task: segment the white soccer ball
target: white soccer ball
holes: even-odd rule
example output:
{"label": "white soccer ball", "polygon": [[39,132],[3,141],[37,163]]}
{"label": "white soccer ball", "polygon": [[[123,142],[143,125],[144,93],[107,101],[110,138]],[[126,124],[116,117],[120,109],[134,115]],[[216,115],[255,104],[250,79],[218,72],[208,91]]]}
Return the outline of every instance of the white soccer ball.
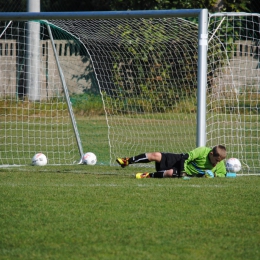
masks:
{"label": "white soccer ball", "polygon": [[88,152],[84,154],[82,158],[83,165],[84,164],[91,165],[95,165],[97,162],[97,158],[95,154],[91,152]]}
{"label": "white soccer ball", "polygon": [[241,169],[241,162],[236,158],[229,158],[226,162],[226,168],[227,172],[232,172],[236,173],[240,171]]}
{"label": "white soccer ball", "polygon": [[32,165],[35,166],[45,166],[47,163],[47,157],[42,153],[38,153],[34,155],[32,159]]}

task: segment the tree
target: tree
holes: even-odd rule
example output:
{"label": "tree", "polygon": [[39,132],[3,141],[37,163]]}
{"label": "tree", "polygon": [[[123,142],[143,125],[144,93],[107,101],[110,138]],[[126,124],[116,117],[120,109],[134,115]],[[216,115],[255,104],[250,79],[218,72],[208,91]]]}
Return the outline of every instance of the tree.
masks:
{"label": "tree", "polygon": [[199,0],[195,1],[187,0],[144,0],[131,0],[127,1],[119,0],[112,0],[110,6],[110,10],[147,10],[170,9],[194,9],[207,8],[211,12],[219,12],[223,11],[228,12],[255,12],[257,6],[257,10],[260,11],[260,6],[259,8],[258,0]]}
{"label": "tree", "polygon": [[0,12],[25,12],[26,10],[26,6],[27,0],[20,0],[22,1],[12,0],[7,1],[3,0],[0,0]]}
{"label": "tree", "polygon": [[[174,9],[192,9],[207,8],[211,12],[250,12],[259,13],[260,9],[259,0],[199,0],[195,1],[189,0],[130,0],[126,1],[122,0],[91,0],[87,1],[77,0],[72,1],[70,0],[41,0],[41,11],[45,12],[74,11],[98,11],[121,10],[151,10]],[[26,11],[27,7],[27,0],[19,0],[21,1],[13,0],[0,0],[0,12],[22,12]]]}

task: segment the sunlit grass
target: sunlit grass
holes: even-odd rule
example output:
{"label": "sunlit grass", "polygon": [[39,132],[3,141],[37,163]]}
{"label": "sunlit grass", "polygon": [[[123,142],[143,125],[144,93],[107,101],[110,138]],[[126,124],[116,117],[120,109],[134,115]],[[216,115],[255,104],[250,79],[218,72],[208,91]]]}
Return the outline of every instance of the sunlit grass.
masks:
{"label": "sunlit grass", "polygon": [[260,238],[259,219],[260,209],[258,205],[260,177],[240,177],[233,179],[224,178],[206,179],[201,178],[188,180],[176,179],[150,179],[138,180],[133,177],[137,169],[131,167],[124,169],[118,167],[77,165],[79,166],[57,166],[12,168],[0,169],[1,178],[0,189],[0,222],[1,234],[0,259],[157,259],[258,259]]}

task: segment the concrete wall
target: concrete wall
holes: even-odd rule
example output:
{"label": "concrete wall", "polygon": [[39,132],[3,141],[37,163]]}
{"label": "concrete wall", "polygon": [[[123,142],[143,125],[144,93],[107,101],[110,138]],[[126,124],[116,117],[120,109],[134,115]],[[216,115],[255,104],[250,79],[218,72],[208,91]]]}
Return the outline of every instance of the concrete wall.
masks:
{"label": "concrete wall", "polygon": [[260,79],[259,54],[260,54],[259,50],[259,46],[256,46],[254,42],[248,41],[240,41],[237,45],[237,52],[236,50],[235,55],[230,61],[230,67],[232,68],[233,80],[238,89],[242,90],[245,86],[246,87],[260,86]]}
{"label": "concrete wall", "polygon": [[[83,56],[80,53],[79,47],[73,42],[59,40],[55,42],[56,49],[65,80],[70,93],[82,93],[84,89],[88,89],[92,87],[92,82],[95,76],[94,75],[91,63],[89,57],[86,56],[86,52]],[[18,44],[13,40],[0,40],[0,96],[15,96],[19,93],[22,93],[21,89],[26,86],[25,59],[26,58],[18,59]],[[63,91],[59,73],[52,46],[50,40],[41,41],[40,52],[41,53],[40,70],[41,75],[40,77],[41,99],[45,99],[48,97],[61,96]]]}
{"label": "concrete wall", "polygon": [[[222,94],[224,89],[232,89],[235,91],[243,91],[244,88],[252,87],[259,88],[260,84],[259,46],[256,46],[254,42],[244,41],[236,42],[237,49],[233,57],[229,59],[230,66],[225,66],[215,71],[213,81],[212,90],[217,96]],[[70,93],[81,93],[86,89],[92,88],[95,83],[95,77],[89,57],[86,56],[86,52],[82,57],[78,46],[73,42],[61,40],[56,40],[55,43],[60,64]],[[18,53],[16,40],[0,40],[0,96],[16,96],[26,84],[23,62],[19,62],[17,57]],[[56,97],[62,95],[63,91],[60,78],[51,43],[49,40],[41,41],[41,75],[40,79],[41,95],[41,99],[45,99],[51,97]]]}
{"label": "concrete wall", "polygon": [[222,67],[217,69],[214,73],[214,78],[212,86],[212,91],[216,93],[217,96],[230,92],[230,90],[236,93],[248,91],[251,89],[253,91],[260,90],[260,65],[259,61],[260,47],[255,42],[249,41],[240,41],[235,43],[236,45],[236,50],[233,56],[228,60],[230,65],[229,67],[227,63],[225,63],[226,65]]}
{"label": "concrete wall", "polygon": [[6,95],[12,95],[17,92],[16,91],[16,68],[17,64],[16,59],[16,41],[12,40],[3,40],[5,41],[0,41],[0,94],[1,96]]}

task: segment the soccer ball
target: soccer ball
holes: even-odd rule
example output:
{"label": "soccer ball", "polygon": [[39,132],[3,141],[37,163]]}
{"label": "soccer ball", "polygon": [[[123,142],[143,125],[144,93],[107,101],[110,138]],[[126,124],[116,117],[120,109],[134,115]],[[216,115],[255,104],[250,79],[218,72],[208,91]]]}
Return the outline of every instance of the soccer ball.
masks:
{"label": "soccer ball", "polygon": [[45,166],[47,163],[47,157],[42,153],[38,153],[34,155],[32,159],[32,165],[35,166]]}
{"label": "soccer ball", "polygon": [[240,171],[241,169],[241,165],[240,161],[236,158],[229,158],[226,162],[226,169],[228,172],[232,172],[236,173]]}
{"label": "soccer ball", "polygon": [[84,154],[82,158],[83,165],[84,164],[91,165],[95,165],[97,162],[97,158],[95,154],[91,152],[88,152]]}

